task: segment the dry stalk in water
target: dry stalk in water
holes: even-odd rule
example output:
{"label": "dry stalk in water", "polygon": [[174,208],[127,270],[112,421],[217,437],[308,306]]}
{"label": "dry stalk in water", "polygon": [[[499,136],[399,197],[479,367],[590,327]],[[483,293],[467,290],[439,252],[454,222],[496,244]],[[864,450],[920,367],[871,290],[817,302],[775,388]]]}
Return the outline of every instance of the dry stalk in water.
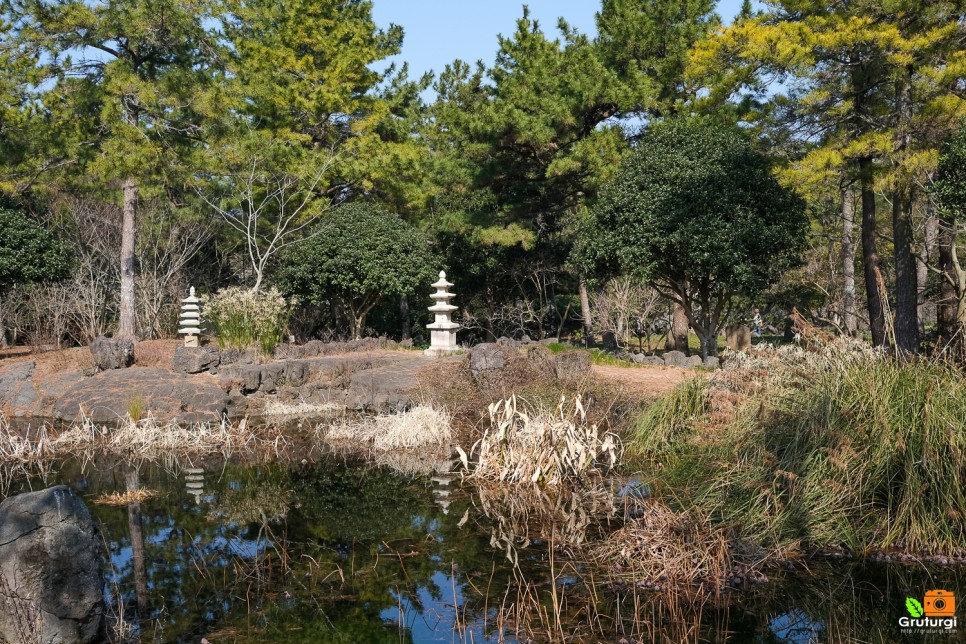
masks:
{"label": "dry stalk in water", "polygon": [[480,481],[496,481],[509,484],[528,483],[550,486],[601,474],[615,466],[622,449],[621,442],[615,434],[606,432],[601,435],[596,425],[586,425],[586,413],[578,395],[568,407],[566,398],[562,397],[555,412],[525,410],[515,396],[489,405],[490,427],[469,452],[477,458],[471,463],[469,456],[457,446],[464,467],[470,472],[468,478]]}
{"label": "dry stalk in water", "polygon": [[402,413],[383,414],[367,419],[343,419],[329,426],[321,425],[316,430],[317,438],[332,443],[349,442],[359,444],[371,444],[377,451],[386,451],[448,445],[452,434],[452,420],[450,414],[444,410],[432,406],[420,405]]}

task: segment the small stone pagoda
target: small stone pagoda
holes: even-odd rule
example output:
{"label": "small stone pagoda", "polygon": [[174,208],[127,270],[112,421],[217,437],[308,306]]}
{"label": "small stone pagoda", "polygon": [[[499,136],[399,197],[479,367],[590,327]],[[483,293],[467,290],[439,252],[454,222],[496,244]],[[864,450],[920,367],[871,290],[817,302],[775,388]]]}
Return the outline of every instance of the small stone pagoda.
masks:
{"label": "small stone pagoda", "polygon": [[435,314],[435,321],[426,327],[431,331],[431,345],[424,353],[429,356],[442,356],[451,355],[459,351],[456,340],[456,335],[459,325],[451,320],[452,313],[458,308],[448,302],[456,295],[447,290],[454,285],[447,281],[445,271],[440,271],[439,280],[431,285],[438,290],[429,296],[434,300],[434,304],[427,309]]}
{"label": "small stone pagoda", "polygon": [[178,333],[184,335],[184,347],[198,347],[201,330],[200,309],[199,304],[200,300],[195,294],[195,289],[192,285],[189,290],[189,296],[183,299],[182,302]]}

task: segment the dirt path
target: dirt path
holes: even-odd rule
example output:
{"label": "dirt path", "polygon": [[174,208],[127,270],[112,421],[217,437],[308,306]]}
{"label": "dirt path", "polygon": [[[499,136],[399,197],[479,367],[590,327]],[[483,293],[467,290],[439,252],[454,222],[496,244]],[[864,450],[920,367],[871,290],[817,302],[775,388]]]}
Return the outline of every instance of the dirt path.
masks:
{"label": "dirt path", "polygon": [[624,367],[593,365],[592,372],[602,380],[622,384],[636,392],[656,396],[665,394],[682,382],[698,375],[695,371],[673,367]]}

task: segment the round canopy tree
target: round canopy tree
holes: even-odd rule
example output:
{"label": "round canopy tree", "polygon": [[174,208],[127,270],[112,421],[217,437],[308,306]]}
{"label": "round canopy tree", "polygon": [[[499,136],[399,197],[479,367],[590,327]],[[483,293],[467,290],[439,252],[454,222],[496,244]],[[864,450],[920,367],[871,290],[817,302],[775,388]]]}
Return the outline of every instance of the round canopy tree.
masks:
{"label": "round canopy tree", "polygon": [[367,314],[384,297],[411,294],[433,282],[438,269],[425,236],[397,216],[371,204],[353,203],[340,206],[324,217],[308,238],[295,247],[285,255],[279,277],[284,290],[316,304],[335,299],[351,318],[354,338],[361,338]]}
{"label": "round canopy tree", "polygon": [[700,339],[702,357],[717,354],[717,335],[737,294],[754,297],[798,263],[805,247],[808,222],[803,201],[794,192],[781,186],[772,175],[770,158],[754,149],[746,134],[734,127],[692,119],[664,122],[650,128],[624,163],[583,226],[576,252],[576,261],[598,274],[630,274],[645,281],[684,308],[690,325]]}
{"label": "round canopy tree", "polygon": [[[66,247],[54,234],[20,211],[0,208],[0,297],[4,296],[11,286],[63,279],[69,276],[71,265],[70,255]],[[0,321],[0,346],[6,346],[6,336],[2,318]]]}

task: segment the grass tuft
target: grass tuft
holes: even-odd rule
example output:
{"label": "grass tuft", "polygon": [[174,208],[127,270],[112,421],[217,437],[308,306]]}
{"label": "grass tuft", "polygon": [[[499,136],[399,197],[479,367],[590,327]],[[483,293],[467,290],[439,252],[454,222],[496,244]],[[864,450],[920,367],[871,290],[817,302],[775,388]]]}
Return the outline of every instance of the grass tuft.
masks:
{"label": "grass tuft", "polygon": [[727,368],[711,378],[700,404],[690,382],[640,417],[631,451],[650,472],[657,472],[656,481],[677,492],[681,505],[695,504],[717,522],[734,529],[759,546],[788,548],[798,544],[813,550],[845,550],[861,555],[889,549],[926,556],[966,554],[966,377],[949,365],[922,359],[896,360],[885,354],[852,346],[834,345],[817,352],[788,347],[758,349],[750,355],[733,359]]}

